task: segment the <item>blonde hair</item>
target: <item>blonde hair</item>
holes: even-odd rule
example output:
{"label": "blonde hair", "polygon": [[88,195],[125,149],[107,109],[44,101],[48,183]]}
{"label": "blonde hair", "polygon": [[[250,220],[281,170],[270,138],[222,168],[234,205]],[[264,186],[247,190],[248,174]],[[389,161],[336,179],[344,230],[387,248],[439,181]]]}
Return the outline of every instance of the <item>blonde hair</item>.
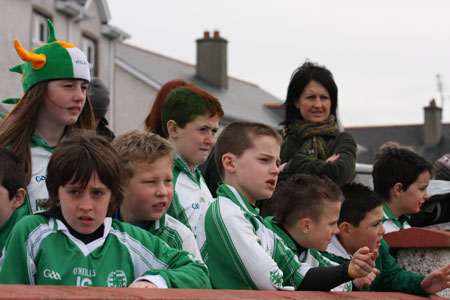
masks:
{"label": "blonde hair", "polygon": [[[30,182],[32,173],[31,166],[31,160],[30,141],[36,129],[39,109],[47,92],[48,81],[37,84],[27,92],[9,115],[4,119],[0,125],[0,147],[7,147],[18,156],[22,163],[23,168],[26,174],[27,184]],[[75,124],[66,126],[65,131],[65,135],[70,136],[73,129],[84,129],[95,130],[95,122],[92,109],[89,98],[86,95],[86,102]]]}
{"label": "blonde hair", "polygon": [[121,161],[126,180],[128,180],[134,175],[134,171],[137,163],[152,163],[162,157],[167,157],[171,160],[173,159],[174,151],[173,146],[165,139],[157,134],[149,132],[137,130],[130,130],[117,137],[113,140],[112,144],[118,153]]}

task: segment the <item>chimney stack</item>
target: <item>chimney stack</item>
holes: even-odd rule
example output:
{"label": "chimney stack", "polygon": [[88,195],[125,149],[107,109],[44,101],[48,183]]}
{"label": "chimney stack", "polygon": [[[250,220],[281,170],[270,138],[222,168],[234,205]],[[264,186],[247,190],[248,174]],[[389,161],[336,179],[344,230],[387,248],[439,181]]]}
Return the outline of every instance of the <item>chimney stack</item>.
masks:
{"label": "chimney stack", "polygon": [[210,38],[210,33],[205,30],[203,38],[196,41],[197,45],[197,53],[196,74],[213,85],[219,88],[228,88],[227,61],[227,40],[220,37],[219,31],[213,31],[213,38]]}
{"label": "chimney stack", "polygon": [[434,146],[438,144],[441,140],[442,136],[442,109],[436,106],[436,103],[434,99],[432,99],[428,107],[424,107],[425,118],[424,125],[424,142],[425,146]]}

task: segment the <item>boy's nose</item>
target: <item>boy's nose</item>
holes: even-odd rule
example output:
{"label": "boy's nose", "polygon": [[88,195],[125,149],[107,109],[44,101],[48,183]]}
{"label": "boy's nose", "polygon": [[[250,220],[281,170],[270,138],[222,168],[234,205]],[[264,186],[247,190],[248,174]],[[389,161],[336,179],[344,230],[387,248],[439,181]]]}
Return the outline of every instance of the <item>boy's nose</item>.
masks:
{"label": "boy's nose", "polygon": [[166,196],[168,193],[167,187],[163,184],[165,183],[160,183],[162,184],[159,184],[157,188],[156,193],[159,196]]}

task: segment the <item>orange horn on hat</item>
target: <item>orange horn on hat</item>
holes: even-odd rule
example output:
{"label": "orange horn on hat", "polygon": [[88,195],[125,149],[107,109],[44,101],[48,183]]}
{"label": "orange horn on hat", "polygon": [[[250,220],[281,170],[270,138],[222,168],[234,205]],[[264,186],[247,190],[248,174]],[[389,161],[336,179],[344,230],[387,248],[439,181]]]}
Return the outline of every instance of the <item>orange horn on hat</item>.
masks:
{"label": "orange horn on hat", "polygon": [[28,51],[23,48],[17,39],[15,40],[14,41],[14,46],[18,55],[23,61],[32,63],[33,69],[38,70],[45,66],[46,60],[46,56],[43,54],[36,54]]}

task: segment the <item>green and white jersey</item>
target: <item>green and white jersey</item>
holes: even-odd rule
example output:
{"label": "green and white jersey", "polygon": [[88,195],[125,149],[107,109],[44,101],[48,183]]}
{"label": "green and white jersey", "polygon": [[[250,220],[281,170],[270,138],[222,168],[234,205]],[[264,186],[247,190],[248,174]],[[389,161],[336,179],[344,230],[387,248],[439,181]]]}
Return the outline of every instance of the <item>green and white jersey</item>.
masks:
{"label": "green and white jersey", "polygon": [[275,234],[270,223],[263,219],[259,214],[258,210],[252,207],[234,187],[222,184],[217,191],[218,198],[210,205],[204,218],[198,239],[205,239],[204,245],[201,249],[202,255],[210,271],[210,276],[213,287],[220,289],[268,290],[294,290],[299,286],[309,267],[301,263],[296,255],[287,247],[279,236]]}
{"label": "green and white jersey", "polygon": [[[175,157],[174,162],[173,175],[174,197],[167,213],[187,226],[194,234],[196,237],[198,234],[197,225],[213,200],[213,198],[198,168],[195,169],[195,176],[191,173],[186,165],[179,157]],[[201,243],[197,245],[201,248]]]}
{"label": "green and white jersey", "polygon": [[152,221],[149,230],[149,232],[165,241],[170,247],[178,249],[187,251],[194,255],[198,260],[202,261],[202,258],[193,233],[189,228],[171,216],[164,213],[160,220]]}
{"label": "green and white jersey", "polygon": [[409,218],[407,215],[400,216],[397,220],[394,216],[390,209],[385,205],[383,205],[383,210],[384,214],[383,219],[383,225],[385,229],[385,233],[395,232],[396,231],[411,228],[411,227],[408,222]]}
{"label": "green and white jersey", "polygon": [[[295,243],[289,235],[285,233],[282,229],[275,225],[273,225],[274,231],[282,238],[285,243],[299,258],[300,262],[312,268],[319,267],[330,267],[339,265],[339,263],[331,260],[324,256],[318,251],[310,248],[303,251],[300,254]],[[341,284],[330,290],[332,291],[352,291],[353,286],[352,281],[348,281]],[[270,217],[265,220],[269,220],[273,217]],[[334,235],[333,238],[337,238]]]}
{"label": "green and white jersey", "polygon": [[7,239],[9,236],[12,229],[17,222],[22,218],[27,215],[29,215],[29,211],[27,206],[26,205],[22,205],[22,206],[15,210],[8,220],[4,223],[2,227],[0,227],[0,270],[3,262],[4,249]]}
{"label": "green and white jersey", "polygon": [[141,278],[146,279],[154,283],[159,287],[180,288],[210,288],[207,267],[190,253],[168,247],[162,240],[135,226],[106,218],[104,222],[103,236],[85,244],[70,234],[69,230],[62,221],[52,217],[48,218],[41,215],[31,215],[23,218],[16,224],[5,247],[5,255],[2,268],[0,272],[0,284],[61,285],[82,286],[127,287],[134,281]]}
{"label": "green and white jersey", "polygon": [[30,182],[27,187],[27,204],[31,213],[34,214],[45,210],[39,206],[39,202],[48,200],[48,191],[46,185],[47,171],[47,167],[54,148],[47,145],[47,143],[42,139],[34,135],[31,140],[31,154],[32,176]]}

